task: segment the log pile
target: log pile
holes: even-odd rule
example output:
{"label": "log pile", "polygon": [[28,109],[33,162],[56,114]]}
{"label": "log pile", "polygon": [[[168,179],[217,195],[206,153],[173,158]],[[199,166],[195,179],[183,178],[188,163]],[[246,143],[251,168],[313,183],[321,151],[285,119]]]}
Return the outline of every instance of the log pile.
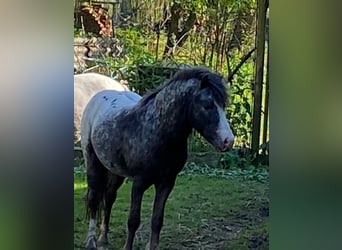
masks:
{"label": "log pile", "polygon": [[81,13],[83,17],[83,21],[84,29],[87,32],[91,32],[95,34],[99,34],[99,35],[108,37],[112,36],[113,32],[112,23],[110,16],[108,14],[108,10],[104,8],[99,5],[91,4],[93,5],[87,4],[82,6]]}

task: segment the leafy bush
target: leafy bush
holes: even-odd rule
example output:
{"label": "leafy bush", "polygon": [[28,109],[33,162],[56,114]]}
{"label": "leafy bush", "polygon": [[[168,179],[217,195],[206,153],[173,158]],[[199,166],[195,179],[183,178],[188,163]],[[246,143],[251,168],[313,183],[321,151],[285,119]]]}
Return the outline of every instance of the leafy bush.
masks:
{"label": "leafy bush", "polygon": [[[227,109],[227,113],[229,117],[230,123],[236,137],[236,145],[243,146],[248,146],[251,138],[252,126],[252,118],[253,96],[252,86],[253,78],[253,68],[254,66],[252,61],[245,63],[240,69],[235,76],[234,80],[230,87],[230,104]],[[239,56],[235,58],[236,61]]]}
{"label": "leafy bush", "polygon": [[179,175],[202,176],[212,177],[229,178],[242,178],[248,180],[253,180],[263,182],[269,181],[269,172],[267,168],[263,167],[259,167],[251,166],[245,169],[237,168],[236,167],[229,169],[218,168],[214,168],[210,167],[204,163],[200,164],[196,164],[192,162],[188,162],[179,174]]}

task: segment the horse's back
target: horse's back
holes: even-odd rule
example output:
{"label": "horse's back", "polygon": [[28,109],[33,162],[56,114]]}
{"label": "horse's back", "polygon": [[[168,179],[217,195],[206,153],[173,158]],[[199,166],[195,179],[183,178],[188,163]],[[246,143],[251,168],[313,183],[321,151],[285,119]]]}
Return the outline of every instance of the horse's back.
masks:
{"label": "horse's back", "polygon": [[87,104],[85,109],[84,114],[89,113],[87,118],[94,121],[98,119],[105,119],[108,117],[112,117],[123,109],[129,108],[135,105],[141,98],[141,96],[131,91],[104,90],[102,90],[94,95]]}
{"label": "horse's back", "polygon": [[82,90],[82,93],[93,94],[99,91],[106,89],[112,89],[120,91],[125,91],[129,90],[126,86],[115,80],[107,76],[95,73],[86,73],[82,74],[74,75],[74,84],[75,90]]}
{"label": "horse's back", "polygon": [[111,123],[117,114],[126,109],[129,109],[136,105],[142,97],[134,92],[128,91],[104,90],[94,95],[88,103],[84,111],[82,119],[81,128],[81,136],[83,142],[83,136],[86,142],[89,140],[93,129],[104,123]]}
{"label": "horse's back", "polygon": [[82,115],[87,104],[92,97],[98,92],[106,89],[110,89],[120,91],[128,91],[128,88],[124,85],[106,76],[100,74],[94,73],[87,73],[83,74],[74,75],[74,135],[74,141],[78,141],[80,136],[79,137],[81,118],[82,120]]}

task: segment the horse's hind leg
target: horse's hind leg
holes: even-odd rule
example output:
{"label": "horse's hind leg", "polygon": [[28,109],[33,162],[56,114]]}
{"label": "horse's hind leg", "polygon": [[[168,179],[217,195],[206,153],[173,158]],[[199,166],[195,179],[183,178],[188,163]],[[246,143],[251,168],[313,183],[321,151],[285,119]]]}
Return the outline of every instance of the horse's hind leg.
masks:
{"label": "horse's hind leg", "polygon": [[101,208],[101,205],[106,186],[105,185],[106,175],[107,171],[101,163],[97,157],[93,149],[91,144],[89,143],[84,151],[84,155],[85,161],[87,168],[87,177],[88,189],[86,201],[87,211],[87,217],[90,217],[88,232],[86,242],[86,249],[96,249],[96,231],[97,219],[98,213]]}
{"label": "horse's hind leg", "polygon": [[112,174],[108,171],[107,178],[107,183],[106,192],[104,198],[104,217],[101,226],[101,231],[100,235],[98,239],[98,245],[107,245],[108,243],[108,236],[107,236],[109,229],[109,225],[110,217],[112,206],[115,201],[117,193],[117,191],[122,184],[124,180],[124,177],[119,176]]}

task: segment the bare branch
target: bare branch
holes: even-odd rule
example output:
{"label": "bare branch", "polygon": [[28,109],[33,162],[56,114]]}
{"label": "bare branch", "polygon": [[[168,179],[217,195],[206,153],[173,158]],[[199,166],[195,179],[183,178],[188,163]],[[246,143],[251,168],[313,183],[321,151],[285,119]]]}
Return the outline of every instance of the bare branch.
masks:
{"label": "bare branch", "polygon": [[232,81],[234,76],[239,70],[242,66],[251,56],[255,50],[256,49],[255,47],[243,57],[240,62],[235,68],[234,70],[230,72],[227,78],[227,80],[230,84]]}

